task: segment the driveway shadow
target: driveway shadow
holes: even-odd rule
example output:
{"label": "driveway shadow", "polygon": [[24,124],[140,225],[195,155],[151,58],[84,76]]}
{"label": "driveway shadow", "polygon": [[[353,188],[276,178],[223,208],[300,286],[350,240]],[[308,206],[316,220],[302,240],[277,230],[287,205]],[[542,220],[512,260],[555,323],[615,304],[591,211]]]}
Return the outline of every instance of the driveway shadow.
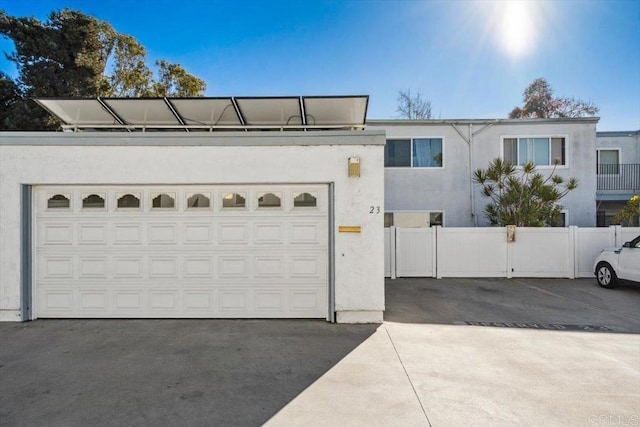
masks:
{"label": "driveway shadow", "polygon": [[387,279],[385,288],[386,300],[385,321],[404,323],[461,324],[507,327],[529,327],[537,329],[640,333],[640,286],[622,286],[613,290],[600,288],[593,279],[521,279],[485,278],[477,279],[455,278],[436,279],[430,278],[404,278],[392,280]]}
{"label": "driveway shadow", "polygon": [[329,324],[323,321],[290,320],[39,320],[29,323],[0,323],[0,425],[207,425],[259,425],[265,422],[295,397],[374,333],[379,325],[345,325]]}

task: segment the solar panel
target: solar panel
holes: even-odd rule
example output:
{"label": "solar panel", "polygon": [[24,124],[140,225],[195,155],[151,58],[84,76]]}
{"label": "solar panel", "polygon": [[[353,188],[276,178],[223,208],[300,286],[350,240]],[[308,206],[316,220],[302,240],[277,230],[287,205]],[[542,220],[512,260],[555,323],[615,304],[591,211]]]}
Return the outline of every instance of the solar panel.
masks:
{"label": "solar panel", "polygon": [[174,106],[187,125],[224,126],[239,126],[241,123],[234,106],[231,98],[201,98],[197,99],[170,99],[170,103]]}
{"label": "solar panel", "polygon": [[37,98],[37,102],[64,123],[63,128],[84,129],[116,129],[133,131],[140,130],[169,130],[173,129],[194,130],[261,130],[364,129],[368,102],[368,96],[265,97],[170,98],[98,98],[94,99],[54,98]]}
{"label": "solar panel", "polygon": [[73,125],[105,125],[118,124],[117,120],[109,113],[97,99],[37,99],[36,101],[43,107],[66,124]]}
{"label": "solar panel", "polygon": [[302,114],[300,104],[300,99],[296,97],[289,97],[285,98],[235,98],[245,124],[258,126],[259,125],[275,126],[290,125],[298,125],[302,124]]}
{"label": "solar panel", "polygon": [[144,98],[106,98],[102,100],[121,118],[128,124],[139,125],[168,125],[181,126],[180,122],[168,107],[163,98],[156,98],[152,99]]}
{"label": "solar panel", "polygon": [[324,125],[344,125],[365,124],[368,97],[348,97],[303,97],[304,106],[307,124]]}

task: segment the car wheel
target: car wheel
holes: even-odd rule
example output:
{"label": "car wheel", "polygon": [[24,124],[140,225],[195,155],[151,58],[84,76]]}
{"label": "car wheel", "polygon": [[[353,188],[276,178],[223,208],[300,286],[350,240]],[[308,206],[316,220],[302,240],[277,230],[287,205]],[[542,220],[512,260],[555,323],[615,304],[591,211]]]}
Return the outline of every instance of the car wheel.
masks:
{"label": "car wheel", "polygon": [[609,264],[605,262],[602,262],[597,265],[596,274],[597,280],[599,285],[604,288],[613,288],[617,286],[617,277],[615,272]]}

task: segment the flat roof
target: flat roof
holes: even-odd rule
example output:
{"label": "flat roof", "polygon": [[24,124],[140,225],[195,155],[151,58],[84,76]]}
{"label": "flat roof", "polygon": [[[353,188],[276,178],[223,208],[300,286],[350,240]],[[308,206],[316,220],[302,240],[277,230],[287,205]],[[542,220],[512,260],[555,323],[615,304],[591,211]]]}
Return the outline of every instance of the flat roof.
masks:
{"label": "flat roof", "polygon": [[640,130],[637,130],[633,131],[600,131],[596,132],[596,137],[624,137],[639,136],[640,134]]}
{"label": "flat roof", "polygon": [[479,124],[513,124],[554,123],[596,123],[601,119],[598,117],[579,117],[577,118],[536,118],[514,119],[501,118],[485,119],[437,119],[419,120],[397,119],[367,119],[366,124],[372,126],[399,126],[422,125]]}
{"label": "flat roof", "polygon": [[98,130],[135,132],[140,131],[173,131],[178,130],[186,132],[204,131],[325,130],[362,130],[365,126],[369,95],[348,95],[343,96],[227,97],[167,98],[35,98],[37,103],[63,122],[63,130],[79,131]]}
{"label": "flat roof", "polygon": [[152,132],[116,132],[108,131],[86,132],[32,131],[8,131],[0,132],[0,147],[7,146],[238,146],[311,146],[368,145],[385,145],[385,130],[366,130],[355,132],[348,130],[316,131],[297,130],[285,132],[218,132],[214,134],[207,132],[196,132],[186,133],[182,131]]}

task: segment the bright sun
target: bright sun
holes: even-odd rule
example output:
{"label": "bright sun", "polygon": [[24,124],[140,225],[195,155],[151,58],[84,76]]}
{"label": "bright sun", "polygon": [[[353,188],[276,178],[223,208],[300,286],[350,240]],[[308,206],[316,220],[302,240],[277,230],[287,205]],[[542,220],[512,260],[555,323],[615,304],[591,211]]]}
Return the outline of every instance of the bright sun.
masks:
{"label": "bright sun", "polygon": [[500,3],[501,20],[500,25],[499,42],[509,55],[513,57],[519,57],[524,55],[532,48],[533,42],[533,17],[532,3],[528,1],[512,0]]}

